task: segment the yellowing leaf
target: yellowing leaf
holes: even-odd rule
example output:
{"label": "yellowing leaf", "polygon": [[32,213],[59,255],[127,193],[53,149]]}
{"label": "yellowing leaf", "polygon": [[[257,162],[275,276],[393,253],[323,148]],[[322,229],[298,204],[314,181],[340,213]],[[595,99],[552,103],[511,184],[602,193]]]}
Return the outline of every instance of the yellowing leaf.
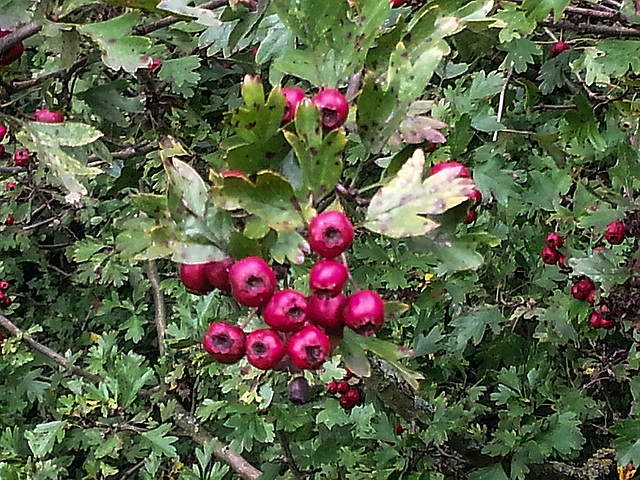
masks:
{"label": "yellowing leaf", "polygon": [[618,468],[619,480],[629,480],[633,478],[636,472],[636,469],[635,469],[633,464],[630,463],[625,466],[618,466]]}
{"label": "yellowing leaf", "polygon": [[365,227],[373,231],[395,238],[402,238],[427,234],[439,227],[440,224],[428,216],[439,215],[465,201],[475,186],[473,179],[456,177],[454,169],[445,169],[423,181],[425,158],[423,151],[418,149],[414,154],[403,166],[392,180],[375,194],[368,209]]}

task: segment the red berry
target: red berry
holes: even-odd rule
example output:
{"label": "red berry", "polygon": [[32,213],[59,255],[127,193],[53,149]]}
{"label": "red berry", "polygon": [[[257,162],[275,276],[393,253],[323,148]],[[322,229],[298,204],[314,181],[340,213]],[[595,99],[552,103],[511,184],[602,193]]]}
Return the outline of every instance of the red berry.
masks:
{"label": "red berry", "polygon": [[5,291],[9,289],[10,287],[10,283],[6,281],[0,281],[0,291]]}
{"label": "red berry", "polygon": [[469,199],[474,201],[474,206],[477,206],[481,204],[483,198],[482,194],[479,190],[475,189],[468,195]]}
{"label": "red berry", "polygon": [[265,323],[276,330],[284,332],[295,332],[301,330],[305,325],[307,318],[306,314],[307,306],[306,298],[300,293],[294,290],[287,289],[276,292],[264,309],[263,315]]}
{"label": "red berry", "polygon": [[455,173],[455,177],[470,177],[469,171],[466,167],[461,164],[457,162],[442,162],[432,166],[429,174],[430,176],[440,172],[444,170],[450,170]]}
{"label": "red berry", "polygon": [[347,216],[342,212],[335,210],[331,210],[318,215],[311,220],[308,229],[308,237],[311,248],[316,252],[326,258],[332,259],[344,252],[352,243],[354,235],[353,227]]}
{"label": "red berry", "polygon": [[188,292],[197,295],[204,295],[212,291],[213,287],[209,282],[206,275],[207,263],[202,263],[200,264],[181,264],[180,269],[180,277]]}
{"label": "red berry", "polygon": [[265,306],[269,301],[275,292],[276,282],[275,274],[271,268],[263,259],[256,257],[249,257],[235,263],[230,269],[229,274],[229,279],[233,295],[240,304],[251,307],[256,307]]}
{"label": "red berry", "polygon": [[562,247],[563,243],[563,237],[558,234],[554,232],[551,233],[546,236],[546,246],[552,249],[556,249]]}
{"label": "red berry", "polygon": [[392,8],[396,8],[401,6],[402,5],[407,1],[405,0],[392,0],[390,1]]}
{"label": "red berry", "polygon": [[552,58],[567,50],[571,48],[569,44],[565,42],[560,41],[555,43],[554,43],[551,49],[550,53],[550,57]]}
{"label": "red berry", "polygon": [[7,185],[7,190],[12,191],[16,188],[16,183],[12,182],[9,182]]}
{"label": "red berry", "polygon": [[330,351],[330,345],[329,338],[320,330],[314,326],[307,326],[300,331],[293,334],[287,343],[286,348],[287,355],[298,368],[303,369],[317,369],[321,367],[326,359]]}
{"label": "red berry", "polygon": [[396,423],[396,433],[397,435],[401,435],[404,431],[404,427],[399,423]]}
{"label": "red berry", "polygon": [[307,319],[314,324],[328,331],[335,331],[344,327],[344,323],[342,311],[347,299],[344,295],[340,294],[333,297],[314,295],[307,299]]}
{"label": "red berry", "polygon": [[8,130],[5,125],[1,125],[0,123],[0,141],[2,141],[6,135]]}
{"label": "red berry", "polygon": [[46,108],[44,109],[37,109],[34,116],[34,119],[39,122],[48,123],[62,123],[64,120],[64,115],[60,112],[53,112]]}
{"label": "red berry", "polygon": [[348,382],[343,380],[343,381],[338,382],[338,393],[343,394],[347,393],[351,388]]}
{"label": "red berry", "polygon": [[299,88],[295,87],[293,88],[286,88],[282,89],[282,93],[285,95],[286,101],[285,109],[281,124],[284,125],[294,120],[296,111],[298,106],[306,96],[305,92]]}
{"label": "red berry", "polygon": [[14,218],[10,215],[8,215],[6,219],[5,224],[8,226],[12,226],[14,223]]}
{"label": "red berry", "polygon": [[245,348],[246,336],[242,329],[238,327],[225,322],[216,322],[211,325],[205,335],[203,341],[204,348],[213,358],[222,363],[229,364],[234,363],[241,359],[245,353]]}
{"label": "red berry", "polygon": [[599,313],[594,311],[595,312],[592,312],[589,318],[589,325],[594,328],[599,328],[602,326],[602,322],[604,319]]}
{"label": "red berry", "polygon": [[565,270],[571,270],[571,267],[566,264],[566,256],[564,255],[560,255],[560,256],[557,263],[560,269]]}
{"label": "red berry", "polygon": [[339,383],[337,380],[332,380],[327,386],[328,393],[333,394],[334,394],[338,393],[338,389]]}
{"label": "red berry", "polygon": [[595,286],[593,282],[589,279],[583,279],[573,285],[571,292],[573,297],[579,300],[585,300],[589,296],[590,292],[595,291]]}
{"label": "red berry", "polygon": [[354,389],[351,389],[342,396],[339,401],[340,405],[346,410],[350,410],[355,406],[360,403],[361,399],[360,392]]}
{"label": "red berry", "polygon": [[625,226],[622,222],[618,221],[614,221],[607,226],[607,230],[604,234],[605,239],[612,245],[617,245],[622,243],[624,239],[626,230]]}
{"label": "red berry", "polygon": [[560,253],[556,250],[549,247],[545,247],[542,252],[541,255],[542,259],[545,264],[556,264],[558,261],[560,257]]}
{"label": "red berry", "polygon": [[4,145],[0,145],[0,157],[4,156],[5,152],[5,148]]}
{"label": "red berry", "polygon": [[234,263],[233,259],[229,258],[220,261],[212,261],[205,264],[204,269],[205,277],[210,286],[229,293],[231,289],[229,282],[229,272],[231,267]]}
{"label": "red berry", "polygon": [[345,367],[345,374],[343,378],[344,380],[348,380],[352,378],[354,374],[353,373],[351,370]]}
{"label": "red berry", "polygon": [[463,223],[466,224],[470,224],[474,222],[477,218],[477,212],[475,208],[471,208],[468,212],[466,217]]}
{"label": "red berry", "polygon": [[248,334],[246,340],[245,346],[247,359],[251,365],[264,370],[272,368],[281,360],[285,353],[285,350],[280,337],[276,331],[269,329],[258,329]]}
{"label": "red berry", "polygon": [[152,59],[150,63],[147,67],[152,73],[157,73],[160,69],[162,66],[162,61],[158,59]]}
{"label": "red berry", "polygon": [[361,335],[369,336],[378,331],[382,326],[384,322],[384,303],[382,299],[376,292],[369,290],[361,290],[348,297],[343,310],[343,316],[345,325]]}
{"label": "red berry", "polygon": [[30,156],[30,151],[26,148],[22,148],[15,151],[13,157],[15,166],[27,166],[29,162]]}
{"label": "red berry", "polygon": [[[18,59],[22,55],[24,51],[24,47],[22,42],[20,42],[15,45],[9,50],[0,55],[0,65],[6,66]],[[12,33],[10,30],[0,30],[0,39]]]}
{"label": "red berry", "polygon": [[616,324],[616,322],[612,320],[610,320],[603,318],[600,326],[605,329],[609,329],[613,328]]}
{"label": "red berry", "polygon": [[0,332],[0,346],[1,348],[3,344],[5,339],[6,339],[6,335],[5,337],[4,333]]}
{"label": "red berry", "polygon": [[328,130],[338,128],[342,126],[346,120],[348,115],[349,107],[347,99],[338,90],[332,89],[325,89],[321,91],[311,100],[313,104],[317,106],[320,111],[323,128]]}
{"label": "red berry", "polygon": [[317,294],[328,296],[334,296],[340,294],[348,278],[348,270],[343,264],[333,260],[322,260],[314,265],[310,271],[310,289]]}
{"label": "red berry", "polygon": [[591,290],[587,296],[586,299],[589,304],[593,306],[595,302],[595,289],[593,290]]}
{"label": "red berry", "polygon": [[9,307],[12,303],[12,302],[11,298],[2,292],[0,292],[0,306],[7,307]]}

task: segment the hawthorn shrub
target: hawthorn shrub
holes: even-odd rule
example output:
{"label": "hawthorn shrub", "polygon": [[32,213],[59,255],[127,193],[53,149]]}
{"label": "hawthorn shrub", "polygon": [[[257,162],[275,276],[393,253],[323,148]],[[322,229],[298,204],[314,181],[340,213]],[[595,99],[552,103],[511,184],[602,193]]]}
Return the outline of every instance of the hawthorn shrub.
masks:
{"label": "hawthorn shrub", "polygon": [[[637,250],[640,234],[637,75],[640,71],[637,12],[634,2],[563,0],[405,2],[372,0],[213,0],[196,6],[187,0],[57,1],[6,0],[0,8],[0,343],[0,478],[5,479],[276,479],[456,479],[487,480],[632,478],[640,461],[640,355],[637,348],[640,302]],[[241,359],[234,363],[218,363],[202,346],[209,326],[223,321],[248,333],[265,328],[260,307],[244,307],[205,278],[185,286],[179,275],[199,264],[260,257],[272,268],[279,287],[310,295],[309,270],[320,258],[308,248],[307,228],[320,213],[342,210],[354,225],[352,245],[334,259],[348,269],[345,296],[367,288],[384,299],[384,322],[368,337],[347,329],[330,332],[331,352],[319,369],[299,371],[291,364],[262,370]]]}

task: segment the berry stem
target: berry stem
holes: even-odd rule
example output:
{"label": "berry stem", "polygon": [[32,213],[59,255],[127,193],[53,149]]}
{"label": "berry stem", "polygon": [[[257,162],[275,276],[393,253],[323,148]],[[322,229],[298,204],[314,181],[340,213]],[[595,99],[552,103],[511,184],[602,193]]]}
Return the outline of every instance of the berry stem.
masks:
{"label": "berry stem", "polygon": [[257,313],[260,307],[256,307],[251,310],[251,311],[247,316],[240,326],[242,329],[246,328],[249,323]]}
{"label": "berry stem", "polygon": [[347,268],[347,270],[348,278],[353,287],[356,292],[360,291],[360,287],[358,285],[355,281],[349,269],[346,257],[346,254],[343,252],[341,255],[343,265]]}

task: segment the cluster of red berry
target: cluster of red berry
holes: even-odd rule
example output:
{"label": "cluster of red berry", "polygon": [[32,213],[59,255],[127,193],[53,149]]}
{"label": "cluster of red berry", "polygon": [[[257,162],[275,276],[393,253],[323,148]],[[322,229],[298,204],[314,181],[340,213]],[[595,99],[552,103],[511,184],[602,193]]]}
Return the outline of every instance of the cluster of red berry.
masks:
{"label": "cluster of red berry", "polygon": [[[557,264],[562,269],[569,270],[572,268],[566,265],[566,256],[561,254],[557,249],[561,247],[564,242],[563,237],[554,232],[549,234],[546,238],[546,246],[543,250],[541,256],[544,263],[549,264]],[[596,287],[592,280],[588,278],[583,278],[577,282],[572,286],[571,293],[573,297],[579,300],[586,300],[592,307],[595,303],[595,299]],[[614,221],[609,224],[604,234],[605,240],[612,245],[617,245],[622,243],[625,237],[626,231],[625,225],[619,221]],[[595,310],[590,314],[589,323],[593,328],[603,328],[608,329],[615,326],[615,321],[605,318],[604,315],[609,311],[607,305],[602,305],[599,310]]]}
{"label": "cluster of red berry", "polygon": [[340,394],[339,404],[346,410],[350,410],[361,402],[361,396],[360,392],[353,383],[353,381],[349,382],[353,377],[353,373],[348,369],[346,369],[346,373],[342,380],[334,380],[327,384],[327,391],[331,394]]}
{"label": "cluster of red berry", "polygon": [[[312,98],[310,101],[320,109],[322,125],[324,129],[329,130],[341,127],[347,119],[349,107],[347,99],[338,90],[332,89],[324,89]],[[286,101],[285,110],[282,121],[282,126],[294,120],[296,109],[306,96],[305,92],[299,88],[295,87],[293,88],[284,88],[281,92],[285,95]]]}
{"label": "cluster of red berry", "polygon": [[[62,113],[57,111],[52,111],[47,108],[42,109],[37,109],[33,117],[34,121],[45,123],[60,123],[64,122],[64,117]],[[21,148],[14,151],[13,160],[15,166],[26,167],[30,163],[31,153],[27,148]],[[0,142],[3,140],[7,133],[7,129],[5,125],[0,125]],[[4,145],[0,145],[0,157],[4,155],[5,151]]]}
{"label": "cluster of red berry", "polygon": [[[0,55],[0,65],[6,66],[12,63],[21,57],[24,51],[24,46],[22,42],[19,42],[7,51]],[[8,30],[0,30],[0,39],[12,33],[12,31]]]}
{"label": "cluster of red berry", "polygon": [[12,299],[5,293],[10,287],[10,283],[6,281],[0,281],[0,306],[3,307],[7,307],[11,305],[12,303]]}
{"label": "cluster of red berry", "polygon": [[261,258],[249,257],[234,263],[231,259],[196,265],[182,265],[180,271],[182,281],[190,292],[202,294],[216,287],[231,293],[240,304],[261,309],[263,319],[269,328],[258,329],[246,334],[240,327],[224,322],[215,322],[209,328],[203,339],[203,347],[215,359],[223,363],[233,363],[245,356],[251,365],[261,369],[275,368],[286,355],[297,368],[304,369],[316,369],[322,366],[331,349],[329,336],[341,337],[345,326],[360,334],[368,336],[378,331],[384,323],[384,302],[376,292],[369,290],[360,290],[347,297],[342,292],[349,275],[347,266],[335,260],[352,244],[354,233],[352,224],[343,212],[331,210],[314,217],[308,227],[308,238],[311,248],[324,258],[315,264],[310,270],[310,297],[291,289],[276,290],[277,282],[272,268]]}

